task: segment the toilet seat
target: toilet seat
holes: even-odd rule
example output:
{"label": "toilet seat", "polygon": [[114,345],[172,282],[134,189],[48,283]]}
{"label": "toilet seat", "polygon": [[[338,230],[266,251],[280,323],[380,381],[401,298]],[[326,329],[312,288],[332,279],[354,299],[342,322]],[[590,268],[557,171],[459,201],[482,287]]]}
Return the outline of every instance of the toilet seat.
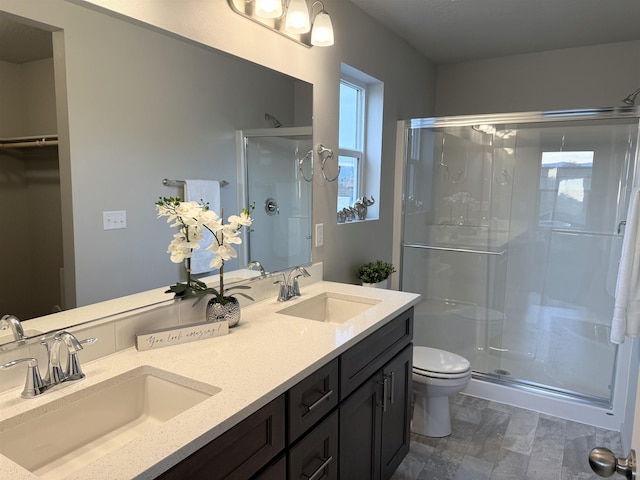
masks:
{"label": "toilet seat", "polygon": [[413,357],[413,373],[422,377],[446,379],[452,379],[463,378],[469,376],[471,370],[471,366],[468,360],[463,357],[453,353],[429,347],[418,346],[414,346]]}

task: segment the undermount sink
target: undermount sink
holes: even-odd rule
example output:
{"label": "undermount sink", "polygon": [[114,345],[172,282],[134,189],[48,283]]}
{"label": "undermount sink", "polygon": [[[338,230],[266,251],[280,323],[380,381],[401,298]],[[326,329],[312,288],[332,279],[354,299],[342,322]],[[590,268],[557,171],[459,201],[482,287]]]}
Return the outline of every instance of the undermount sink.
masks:
{"label": "undermount sink", "polygon": [[300,301],[290,306],[276,312],[276,313],[308,319],[322,322],[337,323],[343,323],[348,321],[379,303],[382,300],[371,298],[344,294],[333,292],[326,292],[304,300]]}
{"label": "undermount sink", "polygon": [[63,478],[151,430],[219,392],[219,388],[191,380],[148,366],[143,366],[56,401],[44,408],[42,413],[25,413],[20,416],[26,418],[15,425],[17,419],[8,419],[0,423],[0,453],[42,478],[49,479]]}

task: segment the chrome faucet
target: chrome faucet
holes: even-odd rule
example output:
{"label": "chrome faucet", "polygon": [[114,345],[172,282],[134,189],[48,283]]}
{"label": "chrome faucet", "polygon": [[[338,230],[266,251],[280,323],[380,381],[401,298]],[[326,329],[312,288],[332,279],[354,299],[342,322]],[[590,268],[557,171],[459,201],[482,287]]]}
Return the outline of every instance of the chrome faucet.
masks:
{"label": "chrome faucet", "polygon": [[279,280],[273,283],[276,284],[280,284],[279,294],[277,300],[281,302],[291,299],[292,297],[301,295],[298,280],[301,277],[309,277],[310,275],[308,271],[302,266],[294,267],[286,278],[283,272],[283,280]]}
{"label": "chrome faucet", "polygon": [[[81,369],[77,356],[78,352],[83,349],[80,341],[72,334],[66,331],[61,331],[56,334],[49,348],[49,369],[47,379],[52,386],[68,380],[80,380],[85,376]],[[66,371],[63,371],[60,360],[60,347],[64,342],[67,352],[67,364]]]}
{"label": "chrome faucet", "polygon": [[[12,361],[0,366],[0,369],[6,369],[26,361],[28,367],[24,390],[21,395],[24,398],[33,398],[65,382],[80,380],[85,377],[76,354],[83,349],[82,345],[93,343],[98,339],[92,338],[80,341],[71,333],[63,330],[57,333],[51,341],[50,345],[44,341],[40,343],[46,348],[48,356],[48,365],[46,379],[42,379],[37,359],[33,358],[25,358]],[[66,369],[64,371],[60,359],[60,347],[64,344],[67,351]]]}
{"label": "chrome faucet", "polygon": [[24,340],[26,337],[22,326],[18,318],[14,315],[4,315],[0,320],[0,330],[10,329],[13,335],[15,340]]}
{"label": "chrome faucet", "polygon": [[253,261],[248,264],[245,268],[250,270],[255,269],[259,270],[260,274],[261,277],[265,277],[266,275],[265,269],[259,261]]}

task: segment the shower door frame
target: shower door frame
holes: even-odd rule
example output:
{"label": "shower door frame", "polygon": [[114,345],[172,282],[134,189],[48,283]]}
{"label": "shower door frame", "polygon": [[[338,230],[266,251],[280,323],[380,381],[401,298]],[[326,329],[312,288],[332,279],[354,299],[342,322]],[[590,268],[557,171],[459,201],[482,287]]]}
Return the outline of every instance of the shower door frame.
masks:
{"label": "shower door frame", "polygon": [[[633,404],[635,393],[635,383],[638,376],[638,359],[640,355],[640,342],[628,340],[617,348],[614,365],[611,399],[609,404],[598,403],[558,388],[549,389],[533,382],[512,382],[486,374],[474,372],[473,377],[466,391],[473,395],[519,406],[608,429],[619,430],[629,419],[626,410],[627,404]],[[454,126],[521,124],[579,121],[634,119],[640,123],[640,107],[612,107],[591,109],[559,110],[544,112],[522,112],[487,115],[470,115],[413,119],[398,122],[396,173],[399,177],[395,184],[402,188],[403,195],[396,201],[396,211],[401,211],[400,219],[394,225],[394,244],[393,261],[402,266],[404,251],[407,245],[404,238],[406,178],[407,162],[406,150],[408,145],[410,129],[450,127]],[[635,146],[635,167],[633,173],[632,186],[640,186],[640,129],[639,125]],[[403,280],[400,274],[399,285],[401,290]]]}

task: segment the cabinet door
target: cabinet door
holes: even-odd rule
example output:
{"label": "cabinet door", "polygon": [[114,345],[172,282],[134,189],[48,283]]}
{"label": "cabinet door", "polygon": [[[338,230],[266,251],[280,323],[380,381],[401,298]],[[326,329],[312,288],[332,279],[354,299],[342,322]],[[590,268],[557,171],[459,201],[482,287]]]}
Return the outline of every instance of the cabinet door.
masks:
{"label": "cabinet door", "polygon": [[386,388],[386,396],[383,401],[382,429],[381,434],[381,479],[386,480],[390,478],[409,450],[410,442],[410,407],[412,372],[412,345],[409,345],[383,368],[383,381],[387,383]]}
{"label": "cabinet door", "polygon": [[340,406],[339,411],[340,463],[339,461],[340,478],[345,480],[358,479],[376,480],[380,478],[380,447],[382,412],[382,375],[377,373],[359,388]]}
{"label": "cabinet door", "polygon": [[312,430],[296,445],[289,451],[289,480],[337,480],[338,476],[338,412],[335,411],[319,425]]}

